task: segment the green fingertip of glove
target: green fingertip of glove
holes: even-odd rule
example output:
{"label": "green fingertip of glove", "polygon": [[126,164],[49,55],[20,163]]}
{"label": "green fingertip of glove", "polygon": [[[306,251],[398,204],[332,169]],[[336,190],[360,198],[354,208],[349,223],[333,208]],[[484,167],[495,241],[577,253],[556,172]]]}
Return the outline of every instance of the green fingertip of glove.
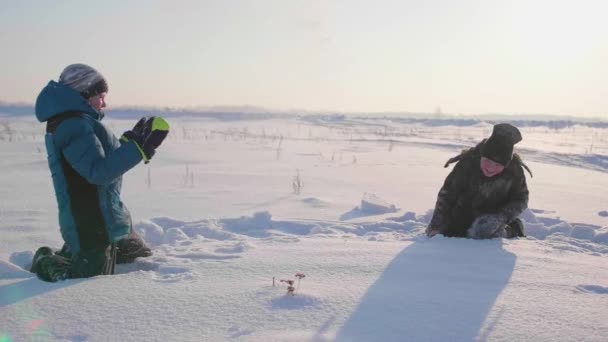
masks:
{"label": "green fingertip of glove", "polygon": [[163,131],[169,131],[170,126],[169,125],[167,121],[164,118],[160,117],[156,117],[153,119],[152,126],[152,131],[160,130]]}
{"label": "green fingertip of glove", "polygon": [[133,130],[126,131],[120,139],[123,142],[127,142],[132,141],[136,146],[142,156],[142,158],[145,162],[147,164],[155,153],[156,148],[158,148],[169,132],[170,127],[167,121],[161,117],[143,117],[136,125]]}

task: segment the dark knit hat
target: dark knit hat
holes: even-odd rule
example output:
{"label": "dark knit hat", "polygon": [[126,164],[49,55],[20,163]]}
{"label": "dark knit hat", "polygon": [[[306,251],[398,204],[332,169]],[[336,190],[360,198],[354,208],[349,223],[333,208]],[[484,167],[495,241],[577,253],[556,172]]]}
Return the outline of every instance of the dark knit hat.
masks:
{"label": "dark knit hat", "polygon": [[93,68],[84,64],[73,64],[66,67],[61,74],[59,78],[59,83],[66,85],[78,91],[86,99],[108,91],[108,85],[103,75]]}
{"label": "dark knit hat", "polygon": [[522,136],[519,130],[511,124],[505,123],[501,123],[495,125],[491,136],[484,143],[481,148],[481,155],[493,161],[501,164],[507,166],[511,160],[513,155],[513,149],[515,144],[522,140]]}

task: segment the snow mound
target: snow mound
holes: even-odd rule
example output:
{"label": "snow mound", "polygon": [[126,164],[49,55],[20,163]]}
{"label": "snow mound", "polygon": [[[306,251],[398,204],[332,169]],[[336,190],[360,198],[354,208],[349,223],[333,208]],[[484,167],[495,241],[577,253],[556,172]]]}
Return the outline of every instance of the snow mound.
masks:
{"label": "snow mound", "polygon": [[215,248],[215,252],[219,253],[230,254],[238,253],[242,253],[252,248],[252,245],[245,242],[240,242],[233,245],[226,246],[222,247]]}
{"label": "snow mound", "polygon": [[233,232],[251,236],[267,236],[266,231],[271,228],[271,214],[266,211],[262,212],[257,212],[252,216],[243,216],[239,218],[230,218],[222,219],[218,222],[227,230]]}
{"label": "snow mound", "polygon": [[[315,232],[322,232],[323,230],[322,225],[312,222],[304,222],[288,220],[282,221],[273,221],[271,225],[280,231],[295,235],[309,235]],[[330,232],[326,231],[328,233]]]}
{"label": "snow mound", "polygon": [[585,240],[593,240],[595,236],[595,231],[594,227],[587,225],[578,224],[573,227],[571,234],[571,237],[578,239]]}
{"label": "snow mound", "polygon": [[416,221],[423,223],[428,225],[431,221],[434,211],[434,209],[429,209],[427,212],[421,215],[419,215],[416,217]]}
{"label": "snow mound", "polygon": [[407,212],[401,216],[397,217],[389,218],[387,219],[398,222],[415,221],[417,220],[416,213],[408,211],[409,212]]}
{"label": "snow mound", "polygon": [[149,244],[154,245],[158,245],[163,243],[164,231],[162,227],[156,224],[152,221],[143,221],[134,225],[134,230],[140,234],[145,241]]}
{"label": "snow mound", "polygon": [[[118,273],[149,271],[155,281],[170,282],[197,278],[198,274],[193,270],[200,262],[231,262],[241,257],[254,247],[254,239],[292,244],[302,241],[297,237],[306,236],[328,238],[359,238],[363,240],[380,242],[403,241],[425,242],[429,241],[424,232],[432,213],[431,209],[421,216],[414,211],[406,211],[402,215],[359,222],[331,221],[304,219],[274,219],[270,212],[264,211],[236,218],[204,219],[189,222],[163,217],[159,217],[137,223],[135,229],[153,249],[154,255],[150,258],[139,258],[135,264],[128,266],[120,265]],[[525,210],[521,217],[528,240],[543,240],[542,244],[552,249],[594,255],[608,255],[608,230],[595,225],[567,222],[552,216],[554,212],[535,209]],[[320,301],[313,296],[279,297],[274,293],[267,293],[263,301],[270,301],[272,308],[289,310],[320,305]],[[25,269],[32,256],[31,252],[13,253],[10,262],[1,262],[0,278],[32,276]],[[377,213],[392,212],[398,208],[372,194],[365,194],[361,207],[356,214],[363,217],[362,211]],[[462,239],[447,239],[456,242]],[[445,238],[438,236],[431,240]]]}
{"label": "snow mound", "polygon": [[33,274],[18,266],[12,263],[0,259],[0,279],[17,278],[22,278],[35,276]]}
{"label": "snow mound", "polygon": [[360,205],[354,208],[350,211],[345,213],[340,216],[340,220],[344,220],[344,221],[356,218],[367,216],[380,215],[384,214],[397,212],[399,209],[393,204],[391,204],[374,194],[370,193],[364,193],[363,197],[361,201]]}
{"label": "snow mound", "polygon": [[361,202],[359,209],[363,213],[375,215],[397,212],[398,210],[395,205],[387,202],[376,195],[371,193],[365,193]]}
{"label": "snow mound", "polygon": [[190,237],[201,236],[208,239],[225,241],[226,240],[233,240],[238,239],[237,235],[223,230],[222,225],[218,222],[214,220],[205,220],[197,222],[187,223],[180,227],[183,232]]}
{"label": "snow mound", "polygon": [[520,216],[521,219],[527,222],[533,223],[537,223],[539,221],[534,213],[536,210],[532,209],[526,209]]}
{"label": "snow mound", "polygon": [[525,235],[530,236],[535,238],[541,240],[545,239],[549,234],[549,230],[544,224],[540,223],[526,223],[525,226]]}
{"label": "snow mound", "polygon": [[169,228],[166,232],[163,237],[163,243],[174,244],[178,242],[187,240],[190,238],[179,228]]}
{"label": "snow mound", "polygon": [[313,208],[322,208],[327,207],[328,203],[318,198],[312,197],[308,197],[310,198],[305,198],[301,200],[302,202],[303,203]]}
{"label": "snow mound", "polygon": [[18,266],[26,270],[30,269],[34,254],[32,251],[24,251],[22,252],[18,252],[12,253],[9,259],[9,261],[13,264]]}
{"label": "snow mound", "polygon": [[[604,231],[600,226],[581,223],[570,223],[562,220],[558,217],[550,217],[553,212],[536,209],[531,209],[524,212],[520,217],[524,222],[526,235],[541,240],[552,237],[552,241],[560,241],[560,249],[568,249],[562,245],[565,243],[570,244],[574,250],[580,251],[585,249],[602,253],[604,248],[596,248],[588,245],[585,241],[608,245],[608,231]],[[560,236],[566,237],[566,239],[558,238]]]}
{"label": "snow mound", "polygon": [[151,221],[157,225],[162,227],[165,230],[175,227],[179,227],[183,226],[186,222],[169,217],[155,217],[157,218],[153,218],[149,221]]}
{"label": "snow mound", "polygon": [[604,232],[596,235],[593,240],[594,242],[608,245],[608,232]]}
{"label": "snow mound", "polygon": [[[205,219],[189,222],[161,217],[138,223],[135,228],[151,246],[176,246],[193,249],[186,254],[194,259],[211,259],[218,260],[226,258],[212,253],[231,254],[243,254],[251,248],[250,239],[270,239],[277,242],[295,243],[299,241],[298,236],[339,237],[360,237],[370,241],[416,241],[427,238],[424,232],[433,211],[429,209],[423,216],[408,210],[400,216],[377,219],[366,222],[357,222],[287,219],[275,220],[269,211],[256,212],[251,216],[245,216],[215,220]],[[598,226],[581,223],[570,223],[562,220],[558,217],[551,217],[552,212],[535,209],[525,211],[520,217],[524,223],[527,239],[547,240],[552,247],[564,250],[604,254],[608,243],[608,231]],[[394,206],[372,194],[366,194],[361,206],[376,213],[397,210]],[[213,244],[213,248],[201,254],[196,250],[202,241],[207,241]],[[352,210],[349,214],[361,218],[365,216],[359,209],[357,213]]]}
{"label": "snow mound", "polygon": [[565,222],[562,222],[550,227],[548,231],[548,235],[557,234],[562,234],[566,236],[570,236],[572,232],[573,228],[569,223]]}

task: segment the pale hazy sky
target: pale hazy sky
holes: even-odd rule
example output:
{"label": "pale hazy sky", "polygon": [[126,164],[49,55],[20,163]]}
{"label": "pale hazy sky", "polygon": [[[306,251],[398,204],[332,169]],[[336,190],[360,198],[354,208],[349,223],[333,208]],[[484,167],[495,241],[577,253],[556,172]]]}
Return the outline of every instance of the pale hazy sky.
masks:
{"label": "pale hazy sky", "polygon": [[199,106],[228,105],[249,105],[281,110],[297,109],[372,112],[390,111],[433,112],[439,107],[443,112],[456,114],[511,113],[540,113],[608,117],[608,0],[494,0],[298,1],[282,0],[234,1],[228,0],[200,1],[8,1],[0,0],[0,100],[32,103],[43,86],[51,79],[56,80],[64,67],[72,63],[89,63],[106,76],[111,88],[107,98],[109,105]]}

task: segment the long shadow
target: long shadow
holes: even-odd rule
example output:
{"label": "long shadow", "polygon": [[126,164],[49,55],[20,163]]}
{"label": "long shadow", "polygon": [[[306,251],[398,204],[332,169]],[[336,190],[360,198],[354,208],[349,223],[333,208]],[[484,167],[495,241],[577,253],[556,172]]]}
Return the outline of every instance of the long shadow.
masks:
{"label": "long shadow", "polygon": [[67,280],[54,283],[45,282],[32,275],[32,277],[13,283],[0,286],[0,308],[17,303],[30,298],[65,287],[76,284],[81,281],[76,279],[74,280]]}
{"label": "long shadow", "polygon": [[470,341],[478,339],[482,334],[481,330],[488,314],[497,298],[508,283],[514,268],[516,256],[502,248],[501,240],[489,240],[484,241],[439,237],[432,239],[413,243],[398,254],[364,296],[358,306],[336,336],[338,341]]}

